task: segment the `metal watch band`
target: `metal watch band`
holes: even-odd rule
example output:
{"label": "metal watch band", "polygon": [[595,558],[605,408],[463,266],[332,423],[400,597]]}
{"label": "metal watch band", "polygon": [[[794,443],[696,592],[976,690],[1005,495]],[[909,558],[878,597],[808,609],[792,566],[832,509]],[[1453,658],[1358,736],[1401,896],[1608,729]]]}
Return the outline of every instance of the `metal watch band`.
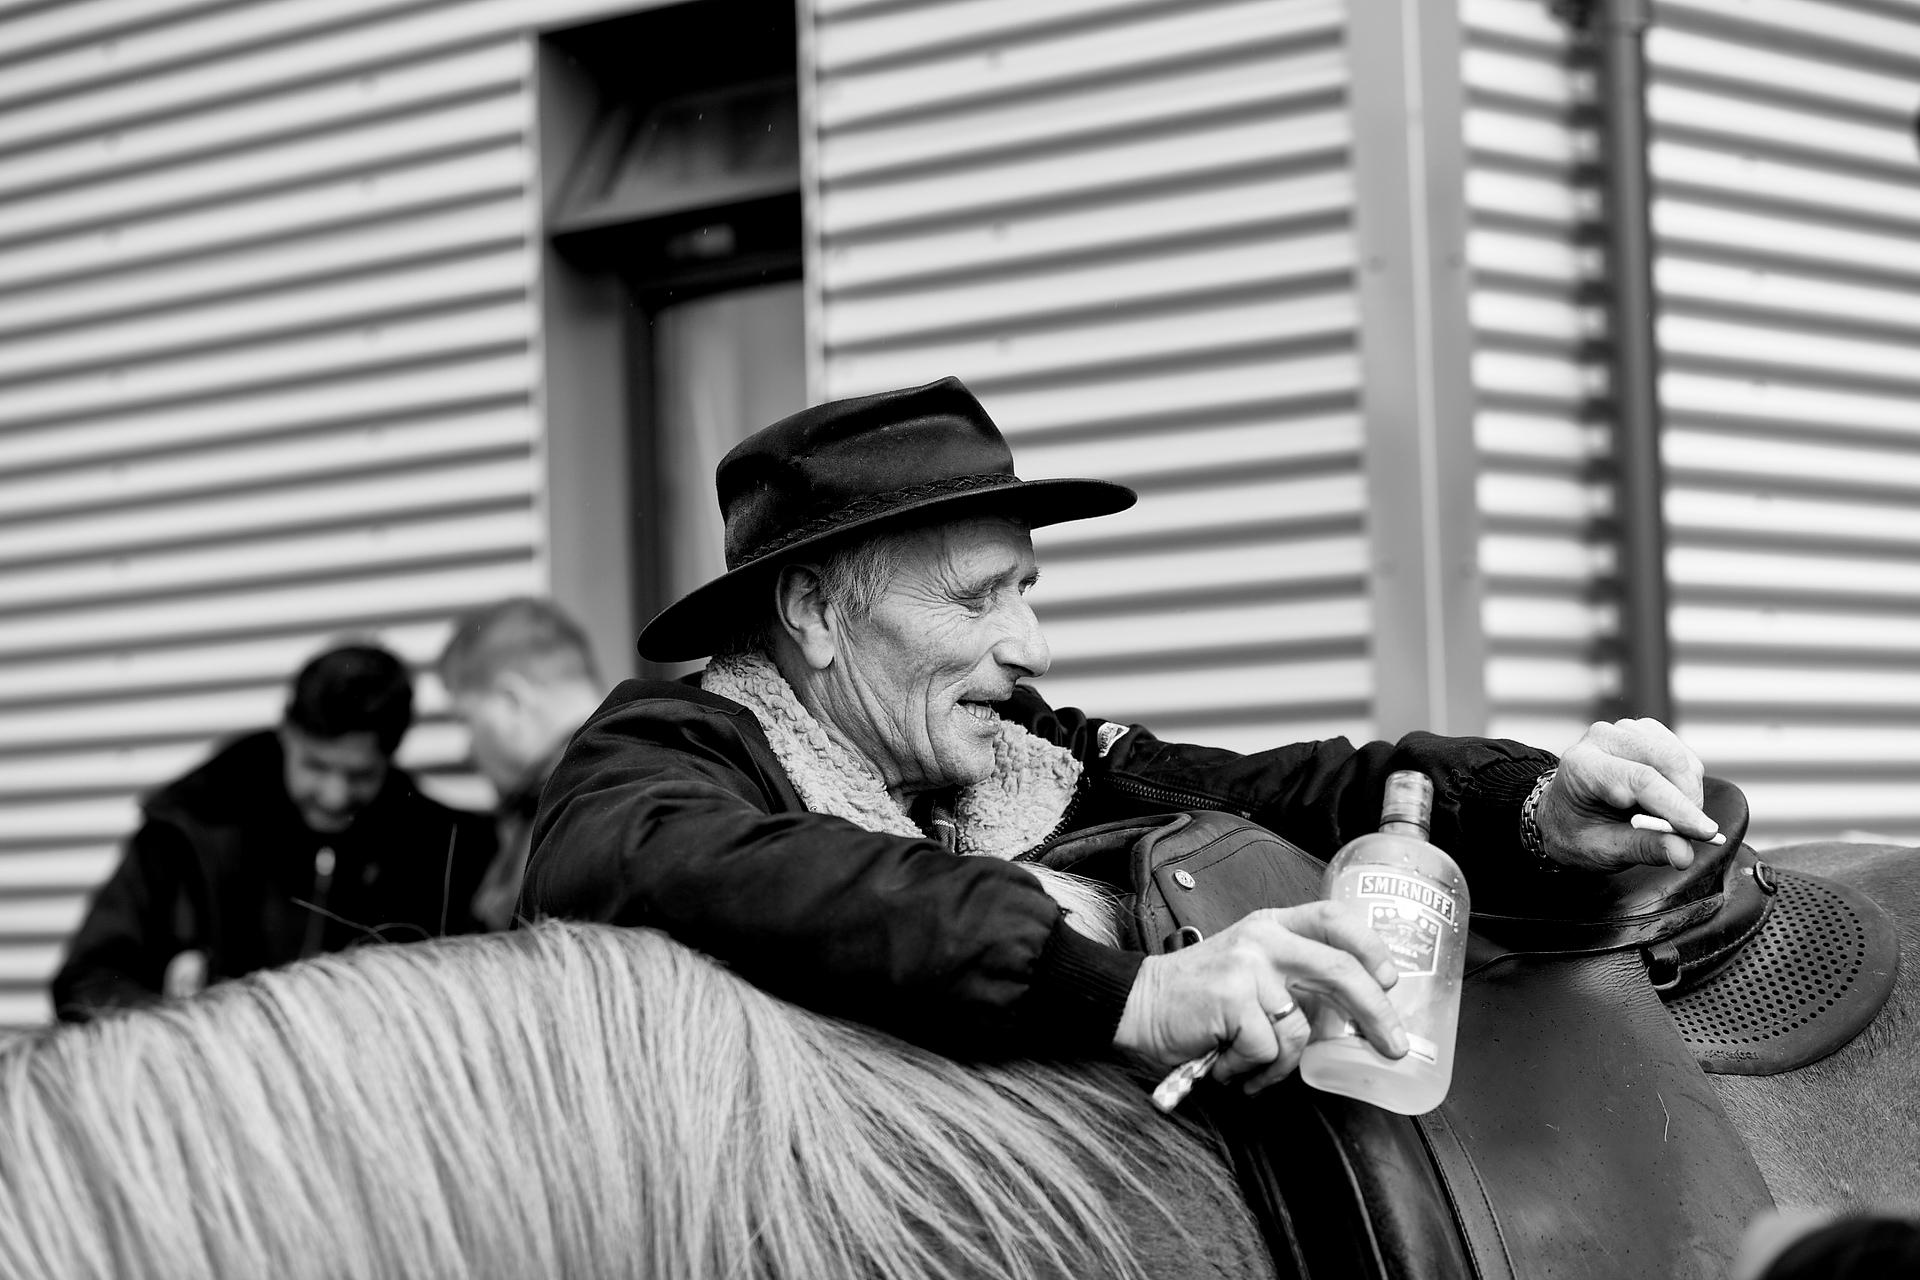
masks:
{"label": "metal watch band", "polygon": [[1522,845],[1543,869],[1558,870],[1560,865],[1547,856],[1537,816],[1538,805],[1555,778],[1558,769],[1556,765],[1541,773],[1520,808],[1520,833]]}

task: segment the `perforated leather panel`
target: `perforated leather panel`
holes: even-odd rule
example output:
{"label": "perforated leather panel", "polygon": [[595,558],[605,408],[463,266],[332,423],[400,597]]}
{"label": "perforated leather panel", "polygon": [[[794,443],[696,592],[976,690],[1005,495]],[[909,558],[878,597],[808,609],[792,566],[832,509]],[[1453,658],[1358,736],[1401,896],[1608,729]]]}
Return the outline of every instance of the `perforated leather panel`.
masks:
{"label": "perforated leather panel", "polygon": [[1892,919],[1872,902],[1847,887],[1812,876],[1775,871],[1780,889],[1762,931],[1717,975],[1667,1006],[1706,1070],[1723,1074],[1776,1074],[1818,1060],[1846,1044],[1872,1020],[1892,989],[1899,956]]}

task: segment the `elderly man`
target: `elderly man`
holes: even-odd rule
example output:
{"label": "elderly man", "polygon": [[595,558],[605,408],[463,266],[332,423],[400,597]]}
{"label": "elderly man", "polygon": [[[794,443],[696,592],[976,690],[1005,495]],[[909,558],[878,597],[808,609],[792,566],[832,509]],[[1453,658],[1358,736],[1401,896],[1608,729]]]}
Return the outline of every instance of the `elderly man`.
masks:
{"label": "elderly man", "polygon": [[542,799],[522,910],[660,927],[785,997],[954,1051],[1031,1054],[1120,1050],[1165,1066],[1225,1044],[1214,1074],[1259,1088],[1291,1072],[1311,1032],[1292,995],[1341,1004],[1378,1049],[1398,1057],[1406,1037],[1382,990],[1394,979],[1392,959],[1360,918],[1324,904],[1260,912],[1190,948],[1151,959],[1083,938],[1028,867],[1008,860],[1052,835],[1115,819],[1185,807],[1234,811],[1324,855],[1375,825],[1387,773],[1417,767],[1435,780],[1434,836],[1476,881],[1537,875],[1540,861],[1593,870],[1691,858],[1686,839],[1631,830],[1621,811],[1644,808],[1694,838],[1714,834],[1700,807],[1701,765],[1671,733],[1651,721],[1596,726],[1562,758],[1510,742],[1412,734],[1398,743],[1307,742],[1249,755],[1161,741],[1146,729],[1050,708],[1026,682],[1047,672],[1051,656],[1026,597],[1038,577],[1029,529],[1121,511],[1135,500],[1125,487],[1092,480],[1019,481],[1001,433],[959,381],[815,406],[756,433],[727,455],[717,471],[729,571],[664,610],[641,633],[641,653],[660,662],[718,654],[696,682],[621,684],[571,743]]}
{"label": "elderly man", "polygon": [[457,619],[437,665],[456,715],[469,729],[473,761],[495,790],[498,850],[471,902],[473,915],[489,929],[506,929],[512,922],[530,849],[531,826],[539,796],[571,735],[602,700],[603,693],[588,639],[579,625],[550,601],[517,596],[474,610]]}
{"label": "elderly man", "polygon": [[493,833],[484,818],[445,807],[423,795],[391,760],[412,721],[412,683],[401,660],[381,647],[355,644],[333,648],[312,659],[296,675],[279,728],[243,735],[144,801],[144,818],[114,873],[98,892],[51,987],[56,1010],[63,1019],[82,1020],[111,1007],[137,1004],[363,941],[410,941],[474,928],[465,906],[493,850]]}

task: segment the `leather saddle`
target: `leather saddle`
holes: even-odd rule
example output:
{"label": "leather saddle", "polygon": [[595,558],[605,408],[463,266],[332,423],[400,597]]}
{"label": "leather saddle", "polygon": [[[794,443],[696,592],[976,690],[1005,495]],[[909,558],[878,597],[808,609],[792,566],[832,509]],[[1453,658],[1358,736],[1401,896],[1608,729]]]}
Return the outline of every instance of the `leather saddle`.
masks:
{"label": "leather saddle", "polygon": [[[1696,862],[1684,872],[1643,866],[1605,877],[1542,871],[1499,885],[1477,883],[1452,1092],[1439,1109],[1415,1119],[1309,1089],[1294,1078],[1255,1099],[1203,1088],[1195,1094],[1226,1141],[1282,1276],[1423,1280],[1428,1277],[1723,1277],[1746,1224],[1772,1201],[1759,1170],[1663,1000],[1712,981],[1764,927],[1773,892],[1744,838],[1746,799],[1730,783],[1708,779],[1704,807],[1729,837],[1726,847],[1696,845]],[[1225,927],[1253,908],[1318,898],[1324,863],[1267,831],[1227,814],[1190,813],[1108,824],[1045,849],[1042,860],[1133,889],[1130,906],[1136,945],[1156,953]]]}

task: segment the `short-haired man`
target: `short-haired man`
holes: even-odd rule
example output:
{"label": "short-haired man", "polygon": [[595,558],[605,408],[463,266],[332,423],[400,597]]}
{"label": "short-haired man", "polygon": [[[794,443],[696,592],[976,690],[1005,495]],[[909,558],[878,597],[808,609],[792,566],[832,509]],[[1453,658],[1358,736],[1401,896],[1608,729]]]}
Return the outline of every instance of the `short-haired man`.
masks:
{"label": "short-haired man", "polygon": [[196,971],[186,989],[363,941],[408,941],[475,928],[467,903],[494,849],[494,833],[483,815],[463,813],[426,798],[391,760],[412,721],[413,688],[403,663],[383,648],[356,643],[322,652],[297,673],[280,726],[241,737],[144,800],[144,821],[127,845],[120,865],[96,895],[52,987],[56,1013],[69,1021],[174,992],[182,960]]}
{"label": "short-haired man", "polygon": [[504,929],[513,922],[530,847],[531,825],[541,792],[573,733],[597,707],[604,696],[587,636],[577,623],[548,601],[518,596],[474,611],[458,619],[437,666],[455,712],[470,730],[474,763],[496,790],[498,852],[471,904],[474,916],[489,928]]}

